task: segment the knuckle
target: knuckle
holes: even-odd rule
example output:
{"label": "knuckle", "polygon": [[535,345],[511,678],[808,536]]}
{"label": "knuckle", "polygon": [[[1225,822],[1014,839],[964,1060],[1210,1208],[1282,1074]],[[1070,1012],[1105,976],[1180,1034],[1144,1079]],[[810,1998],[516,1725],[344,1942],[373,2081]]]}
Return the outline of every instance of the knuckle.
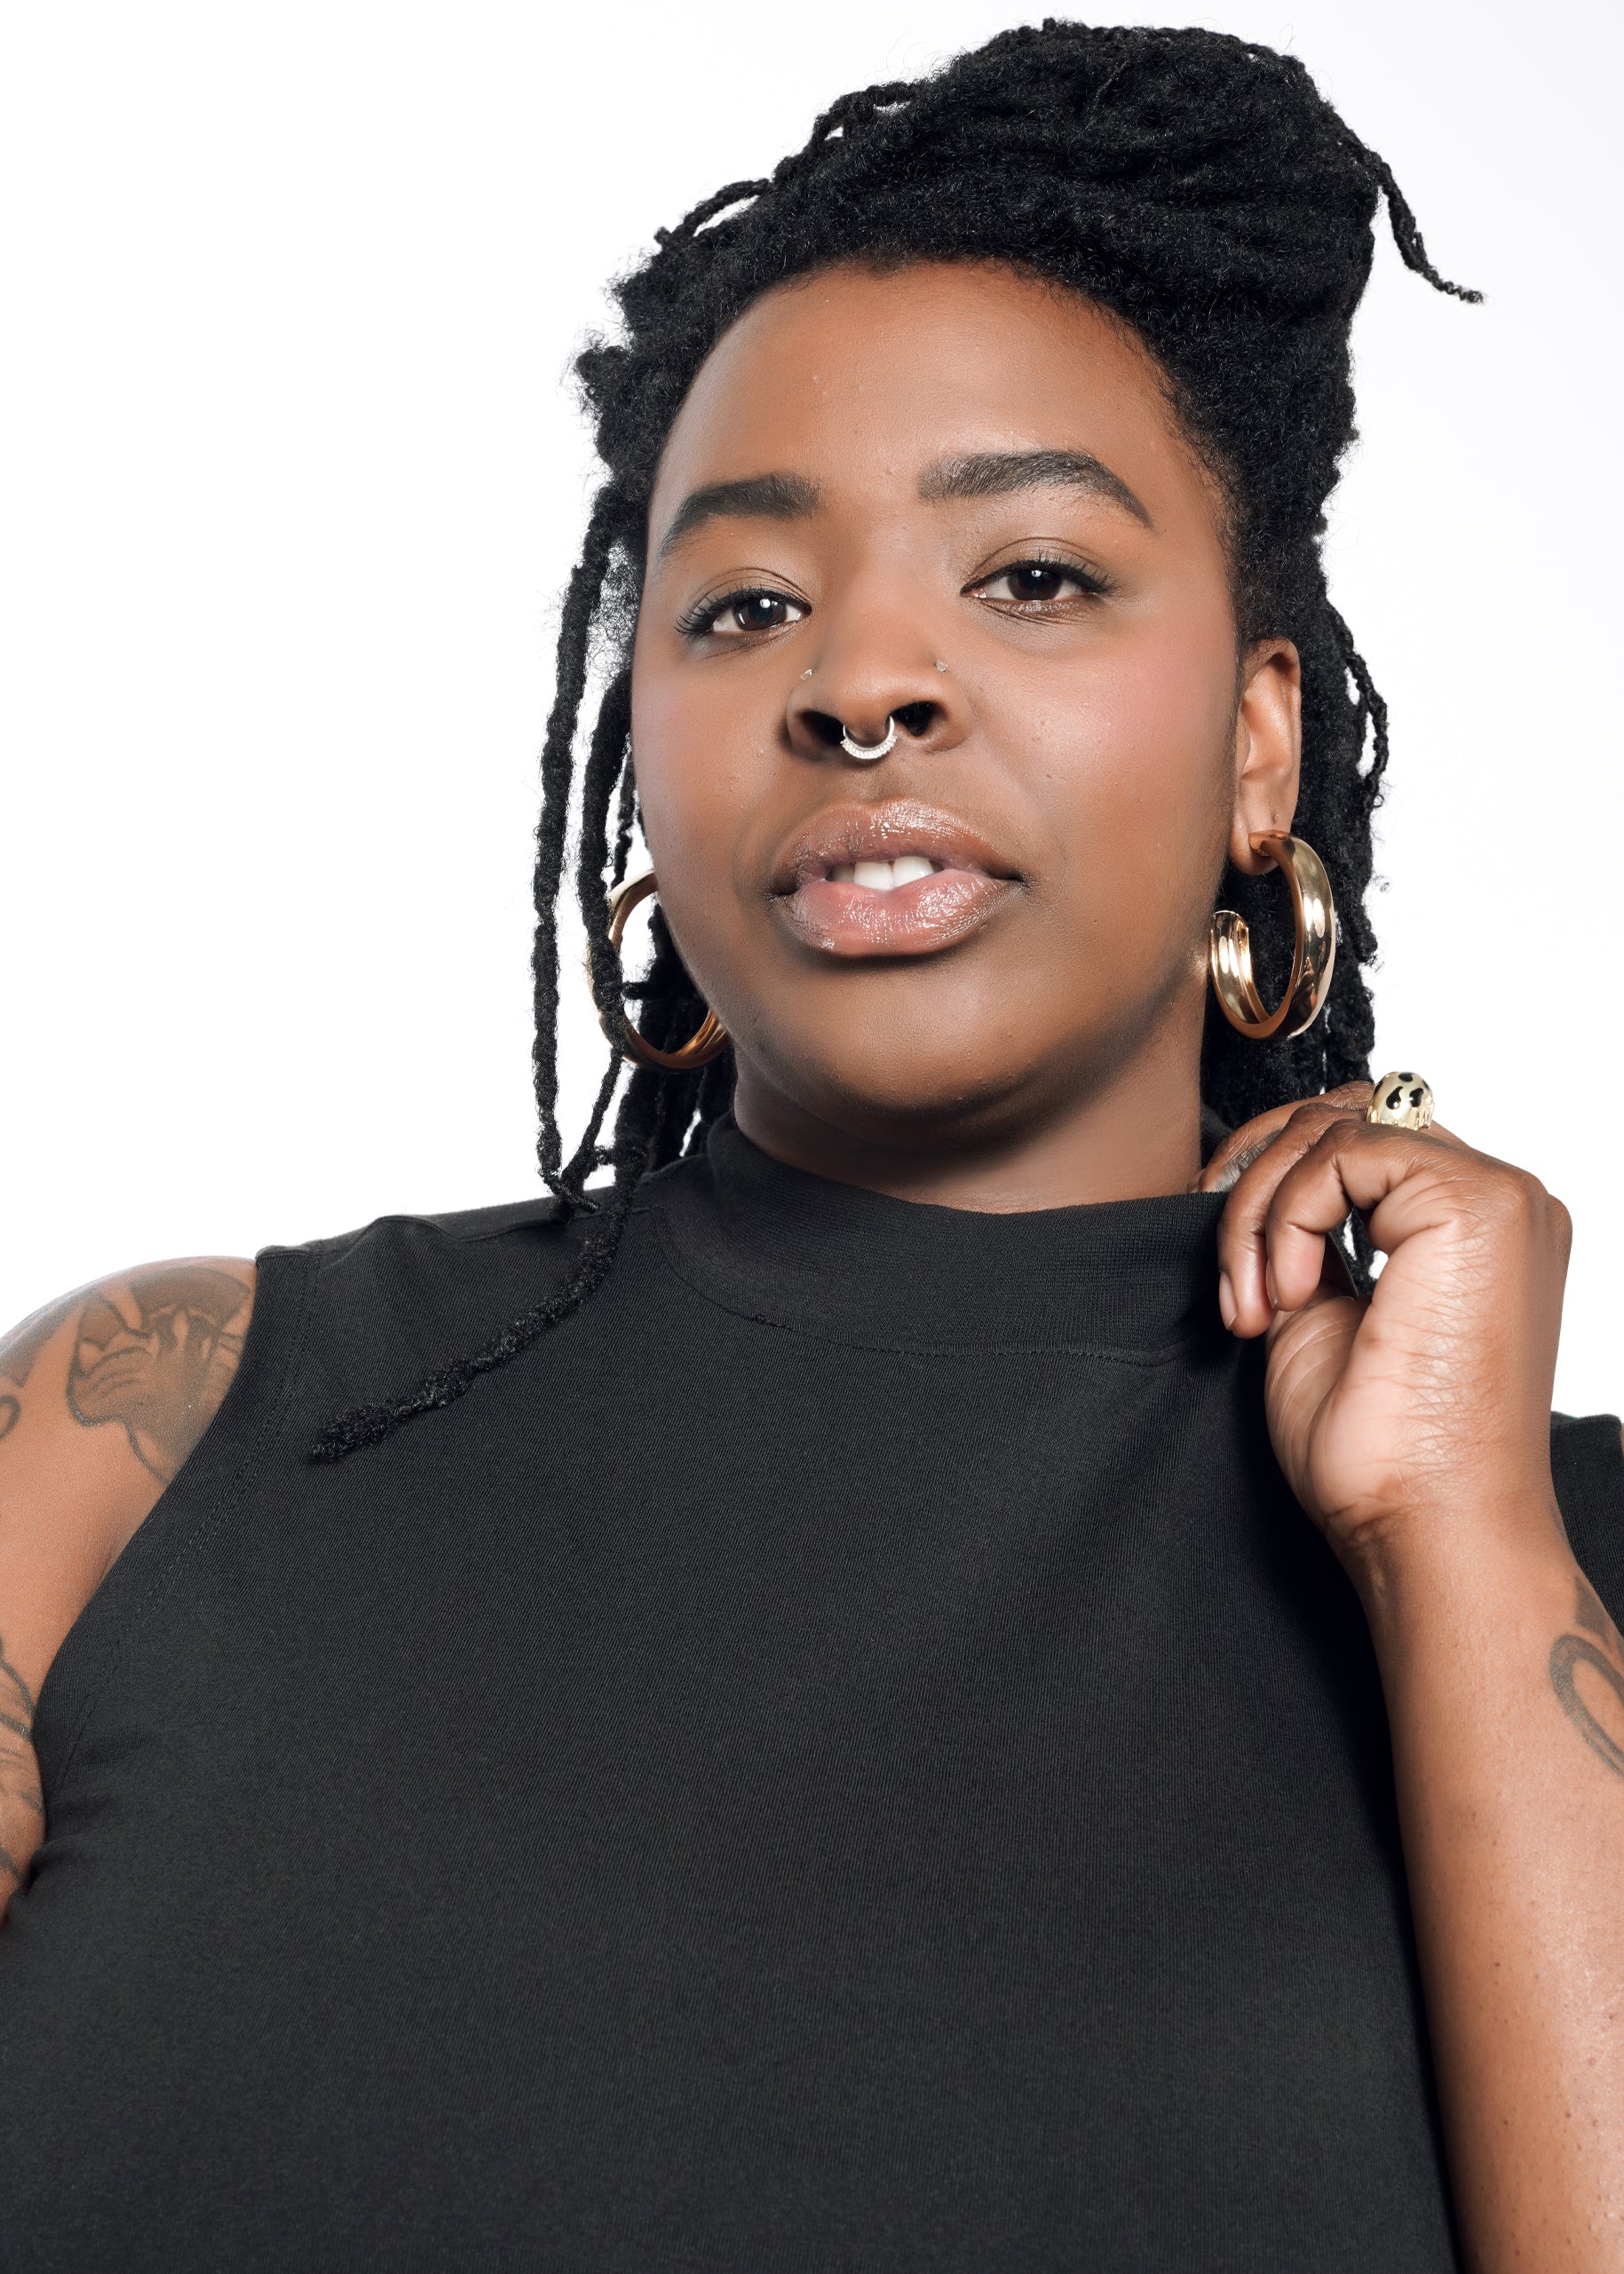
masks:
{"label": "knuckle", "polygon": [[1504,1227],[1524,1236],[1542,1232],[1549,1222],[1550,1197],[1539,1179],[1530,1173],[1515,1168],[1498,1168],[1487,1173],[1487,1191],[1490,1210]]}
{"label": "knuckle", "polygon": [[1290,1224],[1295,1195],[1302,1188],[1301,1177],[1295,1169],[1291,1177],[1282,1179],[1271,1194],[1264,1221],[1271,1238],[1278,1237]]}
{"label": "knuckle", "polygon": [[1552,1198],[1540,1179],[1530,1172],[1519,1170],[1514,1173],[1518,1207],[1532,1218],[1543,1218],[1552,1204]]}
{"label": "knuckle", "polygon": [[1322,1124],[1346,1117],[1347,1108],[1340,1103],[1335,1093],[1327,1094],[1305,1101],[1295,1109],[1292,1116],[1293,1122],[1306,1126]]}
{"label": "knuckle", "polygon": [[1221,1165],[1225,1171],[1236,1177],[1242,1175],[1266,1152],[1274,1141],[1276,1133],[1272,1130],[1258,1129],[1256,1124],[1250,1124],[1230,1139],[1215,1157],[1215,1165]]}
{"label": "knuckle", "polygon": [[1362,1095],[1354,1097],[1350,1084],[1342,1089],[1273,1109],[1234,1131],[1214,1155],[1209,1167],[1230,1190],[1242,1192],[1241,1208],[1261,1215],[1272,1205],[1273,1196],[1306,1158],[1329,1140],[1334,1145],[1350,1127],[1358,1127],[1362,1113]]}
{"label": "knuckle", "polygon": [[1272,1144],[1282,1124],[1279,1112],[1256,1116],[1226,1135],[1214,1151],[1207,1165],[1207,1173],[1221,1180],[1222,1188],[1231,1188]]}

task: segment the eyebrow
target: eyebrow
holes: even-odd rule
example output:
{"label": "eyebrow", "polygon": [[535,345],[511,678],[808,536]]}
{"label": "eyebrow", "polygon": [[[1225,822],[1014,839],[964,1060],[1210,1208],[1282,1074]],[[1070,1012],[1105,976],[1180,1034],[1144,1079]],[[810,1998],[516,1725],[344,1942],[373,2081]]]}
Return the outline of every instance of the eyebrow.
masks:
{"label": "eyebrow", "polygon": [[1100,461],[1084,450],[1042,449],[1024,452],[975,454],[940,460],[920,476],[917,493],[923,502],[979,498],[1044,487],[1060,487],[1089,490],[1118,504],[1149,529],[1153,527],[1150,514],[1130,487]]}
{"label": "eyebrow", "polygon": [[772,472],[703,486],[691,492],[678,507],[661,543],[656,559],[662,559],[684,539],[706,522],[721,518],[749,518],[787,521],[813,513],[820,501],[817,485],[800,474]]}

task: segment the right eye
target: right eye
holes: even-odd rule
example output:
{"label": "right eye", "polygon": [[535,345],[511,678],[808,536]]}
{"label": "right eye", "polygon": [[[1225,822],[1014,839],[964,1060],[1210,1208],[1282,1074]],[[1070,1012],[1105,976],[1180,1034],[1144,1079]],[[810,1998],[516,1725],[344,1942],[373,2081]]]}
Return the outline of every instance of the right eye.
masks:
{"label": "right eye", "polygon": [[769,588],[749,588],[703,601],[683,619],[677,629],[685,638],[695,638],[709,636],[736,638],[743,636],[772,632],[802,620],[809,612],[806,604]]}

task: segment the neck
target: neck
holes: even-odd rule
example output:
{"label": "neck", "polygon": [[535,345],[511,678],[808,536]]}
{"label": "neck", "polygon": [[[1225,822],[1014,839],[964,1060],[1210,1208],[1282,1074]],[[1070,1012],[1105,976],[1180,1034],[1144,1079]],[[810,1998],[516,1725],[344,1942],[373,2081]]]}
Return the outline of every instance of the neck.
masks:
{"label": "neck", "polygon": [[741,1131],[767,1156],[808,1173],[897,1198],[989,1214],[1012,1214],[1095,1202],[1155,1197],[1193,1190],[1200,1168],[1199,1035],[1173,1034],[1165,1025],[1105,1080],[1081,1093],[1050,1100],[1009,1099],[981,1112],[960,1110],[903,1125],[867,1119],[858,1127],[786,1092],[741,1054],[733,1109]]}

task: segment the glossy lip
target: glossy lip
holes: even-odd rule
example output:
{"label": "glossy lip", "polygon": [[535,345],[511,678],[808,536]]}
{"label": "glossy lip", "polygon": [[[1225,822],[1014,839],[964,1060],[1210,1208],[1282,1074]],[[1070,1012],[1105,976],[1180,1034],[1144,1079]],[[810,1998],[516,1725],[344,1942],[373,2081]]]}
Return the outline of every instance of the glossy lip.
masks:
{"label": "glossy lip", "polygon": [[[841,957],[916,956],[939,952],[960,940],[990,917],[1021,882],[1019,874],[976,832],[955,816],[915,801],[899,799],[875,804],[852,802],[828,810],[798,833],[780,853],[772,871],[772,906],[800,940],[821,954]],[[834,868],[864,860],[891,860],[909,852],[925,856],[939,864],[933,875],[885,891],[833,880]]]}

